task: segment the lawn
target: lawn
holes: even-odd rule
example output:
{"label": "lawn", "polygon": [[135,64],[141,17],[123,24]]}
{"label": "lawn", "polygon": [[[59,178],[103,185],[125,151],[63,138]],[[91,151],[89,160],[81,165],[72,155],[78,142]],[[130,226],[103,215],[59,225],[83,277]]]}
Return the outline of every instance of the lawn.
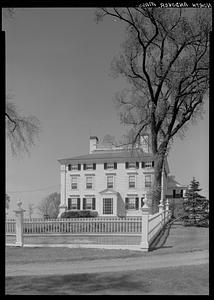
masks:
{"label": "lawn", "polygon": [[113,258],[123,258],[132,256],[132,257],[136,256],[140,256],[144,253],[138,251],[106,249],[97,249],[77,248],[55,247],[57,248],[45,247],[41,247],[43,248],[38,247],[32,248],[6,247],[6,264],[20,264],[38,262],[49,262],[66,261],[87,260]]}
{"label": "lawn", "polygon": [[6,278],[6,295],[12,294],[21,295],[75,295],[73,294],[82,295],[97,294],[104,295],[117,294],[124,295],[128,294],[139,295],[147,294],[152,295],[209,295],[209,277],[208,264],[203,265],[193,266],[184,266],[173,268],[167,268],[148,270],[142,270],[122,272],[116,272],[89,274],[83,274],[56,276],[31,276],[9,277]]}

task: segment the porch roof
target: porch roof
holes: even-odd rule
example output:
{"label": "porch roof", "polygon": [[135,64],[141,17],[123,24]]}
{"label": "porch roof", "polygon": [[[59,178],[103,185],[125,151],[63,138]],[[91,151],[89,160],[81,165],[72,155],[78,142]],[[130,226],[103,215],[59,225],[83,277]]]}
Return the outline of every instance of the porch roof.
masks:
{"label": "porch roof", "polygon": [[109,188],[108,188],[104,189],[105,190],[98,192],[101,194],[117,194],[118,192],[113,189]]}

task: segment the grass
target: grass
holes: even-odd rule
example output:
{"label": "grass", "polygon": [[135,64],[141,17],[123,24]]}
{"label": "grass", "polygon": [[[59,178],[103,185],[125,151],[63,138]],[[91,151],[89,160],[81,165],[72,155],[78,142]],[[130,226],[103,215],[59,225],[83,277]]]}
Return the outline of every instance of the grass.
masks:
{"label": "grass", "polygon": [[56,276],[31,276],[9,277],[6,278],[6,294],[27,295],[72,295],[76,294],[80,295],[99,294],[103,295],[116,294],[120,294],[124,295],[128,294],[139,295],[145,294],[170,295],[209,295],[209,278],[208,264],[204,265],[192,266],[184,266],[173,268],[166,268],[149,270],[137,271],[88,274],[83,274]]}
{"label": "grass", "polygon": [[17,264],[49,262],[65,261],[88,260],[98,259],[117,258],[141,256],[143,254],[138,251],[121,250],[103,249],[97,249],[75,248],[52,248],[48,247],[36,248],[22,248],[6,247],[6,264]]}

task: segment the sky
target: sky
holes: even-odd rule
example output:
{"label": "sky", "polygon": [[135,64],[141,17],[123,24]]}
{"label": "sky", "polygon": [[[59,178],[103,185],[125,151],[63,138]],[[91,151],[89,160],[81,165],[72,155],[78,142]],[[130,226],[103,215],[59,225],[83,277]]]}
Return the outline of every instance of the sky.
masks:
{"label": "sky", "polygon": [[[89,136],[96,136],[101,140],[107,134],[120,138],[127,131],[121,124],[113,100],[114,94],[127,86],[123,79],[110,76],[112,59],[119,53],[121,44],[125,36],[124,25],[107,18],[97,25],[94,18],[94,8],[17,8],[13,19],[4,19],[3,29],[6,33],[6,92],[13,96],[13,100],[22,115],[34,115],[40,120],[42,129],[39,139],[30,151],[30,157],[26,154],[16,157],[12,156],[7,140],[6,142],[6,191],[11,198],[9,216],[13,217],[17,201],[21,200],[24,208],[28,214],[28,206],[31,202],[35,208],[33,218],[39,214],[36,208],[43,198],[53,192],[60,192],[60,166],[58,159],[71,157],[89,153]],[[209,107],[207,102],[204,117],[195,125],[190,127],[184,139],[176,138],[170,151],[168,158],[170,173],[175,176],[178,182],[188,185],[194,176],[200,183],[202,189],[201,194],[208,197],[209,181]]]}

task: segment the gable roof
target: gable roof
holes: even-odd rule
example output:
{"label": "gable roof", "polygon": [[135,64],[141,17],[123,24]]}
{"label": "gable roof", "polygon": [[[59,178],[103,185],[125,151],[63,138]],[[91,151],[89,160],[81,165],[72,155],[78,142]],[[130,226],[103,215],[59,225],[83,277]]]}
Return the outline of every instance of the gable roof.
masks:
{"label": "gable roof", "polygon": [[120,162],[124,162],[128,161],[129,162],[142,161],[146,162],[152,160],[153,158],[152,154],[147,154],[143,152],[140,150],[133,150],[127,151],[129,150],[125,150],[123,151],[119,151],[105,152],[99,153],[101,152],[96,152],[89,154],[74,157],[70,158],[60,159],[58,160],[60,164],[66,164],[71,163],[75,164],[82,163],[101,163],[108,162],[106,163]]}
{"label": "gable roof", "polygon": [[171,176],[173,175],[169,176],[168,175],[167,182],[167,187],[170,188],[177,188],[175,187],[180,188],[187,188],[187,186],[179,183],[179,182],[175,180],[175,176]]}

